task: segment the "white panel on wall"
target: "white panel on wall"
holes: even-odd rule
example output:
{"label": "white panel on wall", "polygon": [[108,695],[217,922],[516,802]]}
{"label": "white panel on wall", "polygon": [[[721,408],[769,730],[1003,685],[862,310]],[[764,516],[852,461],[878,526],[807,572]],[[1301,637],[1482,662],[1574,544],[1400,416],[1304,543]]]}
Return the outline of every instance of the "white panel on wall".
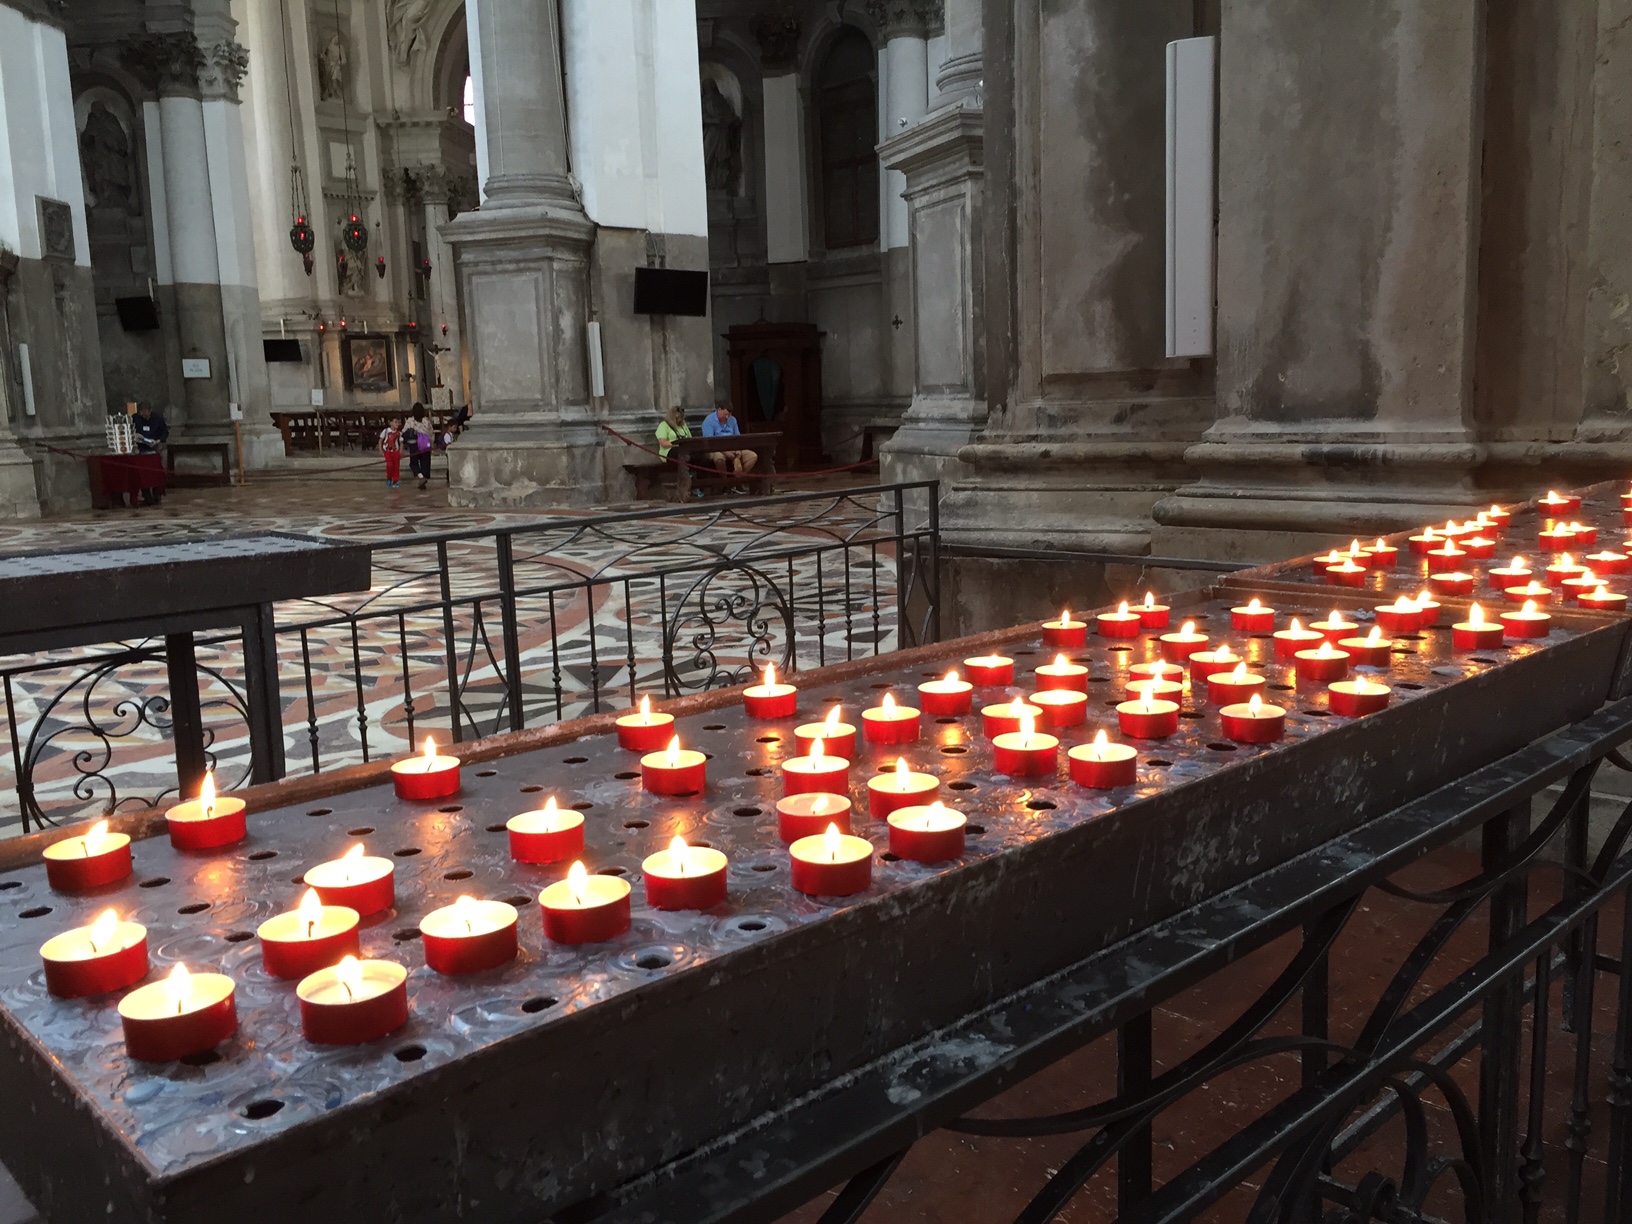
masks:
{"label": "white panel on wall", "polygon": [[1215,263],[1215,102],[1216,40],[1210,36],[1176,41],[1167,46],[1167,99],[1166,356],[1193,357],[1210,355],[1214,350]]}

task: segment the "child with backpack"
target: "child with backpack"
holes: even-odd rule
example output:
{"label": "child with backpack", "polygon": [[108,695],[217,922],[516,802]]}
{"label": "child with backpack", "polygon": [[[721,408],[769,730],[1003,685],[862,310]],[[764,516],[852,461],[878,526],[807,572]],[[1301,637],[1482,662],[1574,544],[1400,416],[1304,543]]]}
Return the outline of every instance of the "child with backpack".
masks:
{"label": "child with backpack", "polygon": [[392,419],[386,428],[380,434],[379,444],[384,460],[388,487],[397,488],[400,484],[400,475],[403,446],[403,419],[398,417]]}

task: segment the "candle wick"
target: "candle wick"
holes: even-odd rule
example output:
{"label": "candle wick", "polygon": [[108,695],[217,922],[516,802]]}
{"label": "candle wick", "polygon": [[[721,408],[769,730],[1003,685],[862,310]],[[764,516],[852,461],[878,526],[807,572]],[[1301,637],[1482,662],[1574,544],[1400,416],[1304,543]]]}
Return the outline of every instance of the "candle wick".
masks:
{"label": "candle wick", "polygon": [[180,1016],[183,1014],[185,1005],[185,999],[177,999],[176,1016]]}
{"label": "candle wick", "polygon": [[467,934],[473,935],[473,927],[470,919],[467,917],[465,920],[465,924],[467,928]]}
{"label": "candle wick", "polygon": [[308,921],[306,925],[307,926],[306,937],[309,940],[314,938],[316,922],[314,921]]}
{"label": "candle wick", "polygon": [[348,982],[341,978],[340,983],[347,993],[348,1001],[354,1000],[354,994]]}

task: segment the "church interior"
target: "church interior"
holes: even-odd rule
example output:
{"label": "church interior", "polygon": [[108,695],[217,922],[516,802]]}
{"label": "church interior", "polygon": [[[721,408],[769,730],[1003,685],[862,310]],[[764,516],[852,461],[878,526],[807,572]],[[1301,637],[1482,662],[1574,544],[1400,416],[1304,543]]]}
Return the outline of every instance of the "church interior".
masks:
{"label": "church interior", "polygon": [[1632,0],[0,0],[0,1224],[482,1220],[537,1224],[981,1224],[1632,1221]]}

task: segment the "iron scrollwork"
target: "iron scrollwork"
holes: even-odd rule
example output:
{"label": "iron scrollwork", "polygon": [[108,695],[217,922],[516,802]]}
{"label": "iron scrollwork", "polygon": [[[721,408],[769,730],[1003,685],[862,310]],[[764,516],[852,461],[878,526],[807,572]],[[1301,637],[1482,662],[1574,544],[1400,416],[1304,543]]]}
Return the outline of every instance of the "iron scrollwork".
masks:
{"label": "iron scrollwork", "polygon": [[[728,687],[747,682],[767,663],[774,663],[784,672],[793,670],[794,613],[786,593],[760,568],[737,560],[718,564],[699,577],[681,595],[664,630],[665,679],[672,692]],[[780,633],[781,650],[777,654],[776,639]]]}

